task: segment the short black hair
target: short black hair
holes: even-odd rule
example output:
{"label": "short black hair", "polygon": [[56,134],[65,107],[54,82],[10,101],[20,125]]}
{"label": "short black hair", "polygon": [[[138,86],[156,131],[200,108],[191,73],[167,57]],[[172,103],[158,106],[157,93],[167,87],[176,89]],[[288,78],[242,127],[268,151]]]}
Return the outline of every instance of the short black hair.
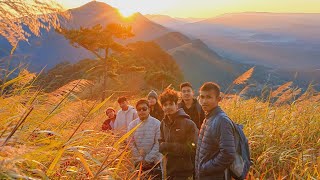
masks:
{"label": "short black hair", "polygon": [[178,94],[175,90],[168,88],[166,88],[160,95],[159,97],[160,101],[160,102],[162,105],[166,102],[169,101],[173,102],[177,104],[178,100]]}
{"label": "short black hair", "polygon": [[180,85],[180,89],[181,91],[183,87],[190,87],[192,90],[193,88],[190,82],[183,82],[185,83],[181,83]]}
{"label": "short black hair", "polygon": [[217,97],[221,96],[220,95],[220,86],[217,84],[213,82],[208,82],[204,83],[200,88],[199,91],[210,91],[212,90],[216,92]]}
{"label": "short black hair", "polygon": [[127,101],[127,98],[124,96],[120,97],[119,96],[118,100],[117,100],[119,104],[125,101]]}
{"label": "short black hair", "polygon": [[144,99],[139,99],[141,100],[137,101],[136,105],[136,109],[140,104],[146,104],[148,108],[150,107],[149,104],[148,100]]}

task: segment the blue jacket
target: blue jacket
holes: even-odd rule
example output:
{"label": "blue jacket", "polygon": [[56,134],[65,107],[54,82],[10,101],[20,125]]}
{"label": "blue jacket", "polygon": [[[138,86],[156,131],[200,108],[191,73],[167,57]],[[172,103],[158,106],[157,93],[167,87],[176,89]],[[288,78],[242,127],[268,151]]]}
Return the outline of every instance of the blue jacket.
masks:
{"label": "blue jacket", "polygon": [[235,139],[233,131],[233,127],[231,123],[226,117],[223,117],[219,114],[224,113],[220,107],[216,107],[213,111],[206,115],[206,117],[201,127],[200,133],[198,139],[196,154],[195,165],[196,179],[204,180],[208,179],[213,180],[221,180],[225,179],[225,171],[232,163],[236,152],[235,145]]}

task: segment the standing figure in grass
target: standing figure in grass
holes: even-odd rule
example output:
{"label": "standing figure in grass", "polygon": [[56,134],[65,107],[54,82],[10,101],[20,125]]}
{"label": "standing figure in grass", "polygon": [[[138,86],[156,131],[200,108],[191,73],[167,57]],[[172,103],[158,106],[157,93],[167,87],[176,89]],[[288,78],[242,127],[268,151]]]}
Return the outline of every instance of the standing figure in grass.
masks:
{"label": "standing figure in grass", "polygon": [[151,116],[150,115],[150,109],[149,102],[144,99],[140,99],[136,104],[136,108],[139,117],[133,121],[129,124],[128,131],[132,130],[134,127],[138,126],[136,130],[131,134],[132,138],[130,141],[130,145],[135,165],[139,167],[139,169],[141,165],[143,171],[149,170],[154,167],[160,171],[157,175],[156,171],[152,171],[147,175],[151,175],[153,177],[158,176],[157,179],[159,179],[161,175],[161,171],[159,170],[160,166],[159,162],[160,162],[162,156],[159,152],[159,148],[160,128],[160,121]]}
{"label": "standing figure in grass", "polygon": [[179,108],[183,108],[185,112],[189,115],[192,121],[197,125],[197,126],[199,130],[201,126],[205,116],[204,111],[203,111],[201,106],[198,101],[194,96],[194,91],[192,86],[191,83],[187,82],[185,82],[180,85],[180,89],[182,101],[179,104]]}
{"label": "standing figure in grass", "polygon": [[192,179],[193,175],[194,165],[193,158],[192,158],[195,154],[196,141],[198,133],[198,130],[195,124],[185,112],[182,108],[178,109],[178,93],[171,89],[167,88],[160,96],[160,101],[165,114],[165,117],[161,123],[160,130],[160,152],[165,156],[163,164],[163,174],[164,178],[171,180],[181,180]]}
{"label": "standing figure in grass", "polygon": [[123,132],[127,132],[127,128],[130,122],[139,117],[138,116],[136,110],[130,105],[128,105],[128,102],[126,97],[119,97],[118,100],[119,105],[121,109],[118,111],[114,125],[114,129]]}
{"label": "standing figure in grass", "polygon": [[150,109],[150,115],[155,118],[161,121],[164,117],[164,113],[158,101],[158,97],[157,93],[153,90],[148,94],[148,98]]}
{"label": "standing figure in grass", "polygon": [[114,129],[114,123],[116,118],[116,114],[115,110],[111,107],[108,107],[106,110],[106,114],[108,118],[104,121],[102,125],[102,129],[103,131],[110,130]]}
{"label": "standing figure in grass", "polygon": [[200,132],[198,139],[195,164],[196,179],[203,180],[220,180],[231,179],[230,172],[229,174],[228,169],[233,162],[236,154],[235,141],[232,122],[224,112],[218,105],[221,99],[220,94],[220,89],[218,85],[211,82],[207,82],[200,87],[200,92],[199,101],[206,115],[205,119],[201,127]]}

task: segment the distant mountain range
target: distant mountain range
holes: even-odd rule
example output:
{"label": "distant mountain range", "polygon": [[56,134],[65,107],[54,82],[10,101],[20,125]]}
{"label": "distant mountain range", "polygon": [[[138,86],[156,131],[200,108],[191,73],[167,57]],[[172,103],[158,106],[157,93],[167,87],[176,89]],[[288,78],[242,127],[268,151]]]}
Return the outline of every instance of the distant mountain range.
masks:
{"label": "distant mountain range", "polygon": [[[286,72],[290,74],[298,72],[299,76],[306,81],[315,80],[320,80],[320,14],[297,14],[275,13],[236,13],[232,14],[226,14],[221,16],[192,23],[186,23],[181,25],[173,26],[169,17],[166,22],[162,21],[154,21],[156,22],[175,30],[191,37],[200,39],[221,56],[228,59],[242,63],[246,63],[260,65],[272,68],[280,72]],[[294,79],[292,74],[291,79]]]}

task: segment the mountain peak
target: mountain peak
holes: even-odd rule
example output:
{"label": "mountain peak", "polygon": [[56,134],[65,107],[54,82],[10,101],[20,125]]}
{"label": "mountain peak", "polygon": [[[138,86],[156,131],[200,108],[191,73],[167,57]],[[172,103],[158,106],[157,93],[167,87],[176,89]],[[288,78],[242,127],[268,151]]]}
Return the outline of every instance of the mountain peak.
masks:
{"label": "mountain peak", "polygon": [[116,11],[116,8],[113,7],[105,3],[96,1],[91,1],[77,8],[73,9],[73,11],[77,11],[89,13],[91,12],[91,13],[93,12],[98,13],[112,11]]}

